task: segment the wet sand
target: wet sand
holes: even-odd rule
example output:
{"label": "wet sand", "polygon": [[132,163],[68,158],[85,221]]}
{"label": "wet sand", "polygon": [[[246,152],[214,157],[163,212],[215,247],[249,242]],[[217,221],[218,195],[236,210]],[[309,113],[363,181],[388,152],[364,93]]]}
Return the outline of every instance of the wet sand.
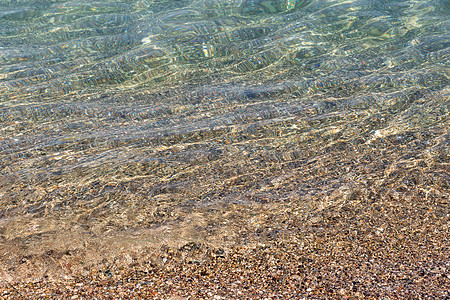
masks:
{"label": "wet sand", "polygon": [[123,249],[95,264],[84,262],[89,256],[89,249],[65,253],[49,252],[36,257],[26,257],[16,264],[24,273],[32,271],[32,266],[58,264],[62,273],[67,274],[66,279],[55,277],[55,272],[49,272],[40,281],[23,282],[22,278],[10,278],[11,282],[1,284],[2,299],[42,299],[46,298],[93,299],[130,299],[134,298],[169,299],[328,299],[448,299],[450,287],[449,270],[448,216],[442,215],[448,212],[448,197],[440,197],[431,191],[426,197],[402,197],[397,199],[377,194],[366,197],[355,195],[334,206],[318,211],[308,219],[300,218],[293,215],[272,215],[267,217],[271,227],[264,227],[257,232],[260,242],[239,247],[221,248],[193,242],[177,247],[164,245],[157,248]]}
{"label": "wet sand", "polygon": [[[448,114],[431,114],[446,108],[448,101],[444,96],[437,101],[421,100],[429,108],[428,113],[399,125],[398,118],[409,113],[410,107],[392,120],[389,115],[355,113],[318,119],[312,115],[277,123],[223,130],[218,132],[167,137],[178,142],[158,140],[161,146],[149,154],[169,159],[145,166],[141,159],[131,160],[118,171],[113,165],[102,164],[73,173],[56,173],[49,179],[27,182],[31,178],[13,181],[3,181],[4,205],[11,208],[3,211],[0,275],[1,279],[1,296],[5,299],[36,298],[82,298],[115,299],[119,298],[190,299],[302,299],[344,298],[385,299],[448,299],[450,290],[449,271],[449,205]],[[134,157],[144,149],[117,144],[117,151]],[[30,201],[23,206],[7,202],[19,194]],[[107,151],[98,147],[91,150],[79,150],[82,155],[100,153]],[[47,161],[55,166],[69,157],[62,158]],[[20,156],[14,165],[27,162]],[[380,121],[383,129],[375,131]],[[430,121],[426,116],[436,117]]]}

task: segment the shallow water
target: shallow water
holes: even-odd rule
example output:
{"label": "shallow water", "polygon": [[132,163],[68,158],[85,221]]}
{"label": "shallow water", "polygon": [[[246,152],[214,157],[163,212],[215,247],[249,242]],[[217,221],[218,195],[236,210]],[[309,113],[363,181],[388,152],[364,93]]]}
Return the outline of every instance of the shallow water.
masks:
{"label": "shallow water", "polygon": [[[422,198],[434,197],[447,198],[449,194],[449,103],[450,5],[446,0],[384,1],[352,0],[270,1],[256,0],[146,1],[0,1],[0,232],[4,269],[15,267],[21,255],[57,250],[89,248],[100,257],[112,254],[103,250],[164,243],[180,245],[194,241],[228,246],[280,239],[291,230],[281,219],[311,220],[318,212],[361,197]],[[448,207],[443,207],[442,218],[449,218]]]}

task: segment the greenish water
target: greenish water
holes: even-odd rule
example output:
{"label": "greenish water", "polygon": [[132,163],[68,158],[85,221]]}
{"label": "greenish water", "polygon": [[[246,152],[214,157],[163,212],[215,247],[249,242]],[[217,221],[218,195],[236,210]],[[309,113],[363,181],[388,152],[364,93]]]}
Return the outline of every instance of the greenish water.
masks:
{"label": "greenish water", "polygon": [[[308,220],[319,211],[346,201],[375,194],[381,197],[402,198],[448,197],[449,117],[450,5],[446,0],[406,0],[402,1],[358,0],[265,1],[261,0],[95,1],[0,1],[0,234],[3,254],[16,248],[26,254],[53,249],[81,249],[91,240],[98,241],[93,250],[117,243],[121,249],[146,243],[180,243],[198,241],[229,246],[278,238],[267,233],[274,228],[286,234],[290,229],[268,217],[283,215]],[[3,264],[15,265],[13,257]]]}

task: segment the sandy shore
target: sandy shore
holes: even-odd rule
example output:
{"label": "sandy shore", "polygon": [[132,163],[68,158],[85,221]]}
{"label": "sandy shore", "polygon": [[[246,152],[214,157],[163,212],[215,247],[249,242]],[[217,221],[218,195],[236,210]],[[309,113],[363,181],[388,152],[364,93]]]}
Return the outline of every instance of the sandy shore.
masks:
{"label": "sandy shore", "polygon": [[[0,289],[1,299],[130,299],[134,298],[169,299],[382,299],[448,299],[450,295],[450,269],[448,233],[448,213],[448,200],[435,194],[426,198],[389,199],[375,195],[369,198],[355,195],[343,204],[327,208],[308,220],[286,215],[271,216],[273,226],[263,228],[259,233],[259,242],[236,247],[218,248],[200,243],[188,243],[180,247],[149,247],[137,253],[125,250],[116,257],[111,257],[98,263],[84,266],[81,261],[87,253],[49,253],[39,256],[66,262],[66,279],[48,275],[36,282],[20,282],[23,278],[13,278],[10,283],[3,282]],[[36,262],[38,258],[28,257],[21,264]]]}
{"label": "sandy shore", "polygon": [[[42,299],[46,298],[123,299],[140,298],[163,299],[351,299],[448,299],[450,287],[448,126],[444,113],[435,127],[421,125],[424,118],[401,130],[394,124],[382,130],[372,131],[384,118],[354,114],[354,119],[348,116],[334,117],[319,122],[312,118],[302,123],[294,120],[261,128],[260,135],[253,127],[254,140],[246,141],[249,129],[188,136],[173,146],[138,148],[118,145],[117,153],[127,153],[131,158],[145,155],[156,158],[149,162],[128,160],[118,169],[115,164],[101,164],[97,167],[81,169],[76,173],[42,173],[32,174],[31,178],[3,176],[1,184],[3,212],[0,227],[0,296],[4,299]],[[73,156],[60,154],[54,161],[39,158],[35,162],[59,164]],[[109,152],[100,146],[81,150],[80,158],[95,155],[85,151]],[[17,170],[28,161],[21,157],[16,157]],[[436,111],[444,110],[446,101],[436,102]]]}
{"label": "sandy shore", "polygon": [[[344,113],[324,113],[312,106],[299,117],[266,124],[255,119],[253,124],[163,136],[153,139],[128,140],[117,144],[88,139],[82,143],[77,140],[55,147],[22,154],[8,150],[4,172],[0,177],[0,266],[1,298],[10,299],[78,298],[92,299],[142,298],[169,299],[174,296],[195,299],[288,299],[360,298],[369,299],[449,299],[450,242],[448,119],[448,99],[440,92],[424,96],[394,116],[387,110],[370,113],[355,110]],[[404,99],[393,95],[390,108],[397,109]],[[78,160],[81,165],[73,170],[65,170]],[[25,143],[34,147],[32,138]]]}

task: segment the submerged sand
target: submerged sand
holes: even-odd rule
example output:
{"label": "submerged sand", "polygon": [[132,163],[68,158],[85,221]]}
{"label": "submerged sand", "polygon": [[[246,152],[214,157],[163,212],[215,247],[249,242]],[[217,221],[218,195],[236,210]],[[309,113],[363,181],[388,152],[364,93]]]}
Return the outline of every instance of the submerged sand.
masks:
{"label": "submerged sand", "polygon": [[[313,105],[302,109],[297,116],[267,123],[257,121],[209,130],[165,135],[153,139],[124,141],[110,144],[87,139],[31,152],[30,156],[10,155],[9,173],[1,177],[2,207],[0,259],[1,298],[83,298],[226,299],[346,298],[385,299],[417,298],[448,299],[450,290],[449,271],[449,137],[448,98],[442,92],[426,95],[401,108],[395,116],[389,111],[399,106],[405,98],[390,98],[391,105],[371,112],[337,104],[327,113]],[[100,156],[113,154],[122,155],[111,163],[103,163]],[[77,169],[67,171],[60,166],[71,166],[70,161],[77,161]],[[38,172],[19,174],[31,166]],[[100,163],[82,161],[95,156]]]}

